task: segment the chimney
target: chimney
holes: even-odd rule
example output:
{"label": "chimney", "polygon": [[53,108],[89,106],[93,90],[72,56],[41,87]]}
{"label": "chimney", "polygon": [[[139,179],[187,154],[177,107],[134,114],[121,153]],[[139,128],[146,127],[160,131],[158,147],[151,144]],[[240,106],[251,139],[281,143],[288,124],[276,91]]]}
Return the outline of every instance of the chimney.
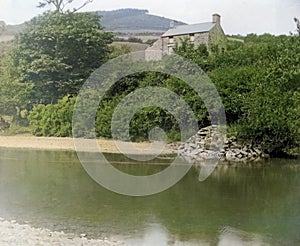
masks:
{"label": "chimney", "polygon": [[219,24],[220,26],[221,22],[221,16],[218,14],[213,14],[213,23]]}
{"label": "chimney", "polygon": [[174,29],[175,27],[175,21],[173,19],[170,23],[170,29]]}

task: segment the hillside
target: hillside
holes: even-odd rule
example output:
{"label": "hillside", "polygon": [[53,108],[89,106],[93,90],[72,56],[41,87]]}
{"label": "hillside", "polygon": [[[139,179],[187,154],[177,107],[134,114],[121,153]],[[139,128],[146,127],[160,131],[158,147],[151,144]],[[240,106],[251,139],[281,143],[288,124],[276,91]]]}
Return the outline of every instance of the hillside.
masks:
{"label": "hillside", "polygon": [[[170,23],[173,21],[175,25],[182,25],[186,23],[175,21],[168,18],[152,15],[149,14],[148,10],[130,9],[119,9],[121,10],[105,11],[96,11],[101,18],[101,25],[108,31],[116,33],[121,37],[125,36],[137,36],[134,34],[141,34],[144,36],[140,37],[143,41],[147,41],[149,39],[153,39],[153,34],[156,38],[159,36],[170,28]],[[13,40],[16,34],[23,30],[26,24],[22,24],[20,25],[5,25],[5,27],[0,28],[0,42],[4,42]],[[145,34],[148,38],[144,38]]]}
{"label": "hillside", "polygon": [[168,18],[152,15],[149,14],[148,10],[132,9],[119,9],[121,10],[107,11],[96,11],[101,17],[101,23],[105,28],[106,30],[114,32],[125,33],[149,33],[153,32],[162,33],[166,31],[170,28],[170,23],[173,21],[175,25],[182,25],[186,23],[173,20]]}
{"label": "hillside", "polygon": [[120,48],[125,45],[125,46],[129,47],[130,51],[134,52],[139,51],[143,51],[149,46],[146,44],[141,43],[127,42],[114,42],[111,44],[118,48]]}
{"label": "hillside", "polygon": [[[13,40],[16,34],[17,34],[25,28],[25,24],[15,25],[8,25],[4,24],[0,29],[0,42],[5,42]],[[4,21],[3,23],[5,23]]]}

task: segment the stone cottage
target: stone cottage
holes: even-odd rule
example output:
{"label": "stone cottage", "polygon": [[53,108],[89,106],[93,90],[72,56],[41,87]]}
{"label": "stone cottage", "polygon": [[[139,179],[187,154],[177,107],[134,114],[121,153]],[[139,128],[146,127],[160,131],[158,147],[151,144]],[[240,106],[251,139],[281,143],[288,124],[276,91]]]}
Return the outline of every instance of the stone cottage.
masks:
{"label": "stone cottage", "polygon": [[176,44],[180,45],[180,42],[185,39],[189,39],[196,47],[204,43],[209,49],[213,45],[219,46],[217,47],[222,50],[226,48],[226,44],[227,40],[226,36],[221,26],[221,16],[218,14],[213,14],[212,18],[212,22],[198,23],[200,24],[183,25],[172,28],[162,35],[160,39],[151,46],[146,49],[145,55],[147,60],[160,60],[163,55],[169,55],[173,53],[174,48]]}

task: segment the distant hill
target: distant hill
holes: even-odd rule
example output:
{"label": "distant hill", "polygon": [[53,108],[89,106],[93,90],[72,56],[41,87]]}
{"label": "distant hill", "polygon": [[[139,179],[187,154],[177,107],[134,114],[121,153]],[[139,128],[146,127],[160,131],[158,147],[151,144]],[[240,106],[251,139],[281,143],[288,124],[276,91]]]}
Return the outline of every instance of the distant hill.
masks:
{"label": "distant hill", "polygon": [[22,31],[25,27],[25,24],[15,25],[6,25],[4,21],[1,21],[0,34],[0,42],[5,42],[10,41],[14,39],[15,35]]}
{"label": "distant hill", "polygon": [[132,9],[119,9],[121,10],[107,11],[96,11],[101,17],[101,23],[103,27],[107,30],[112,32],[127,33],[149,33],[153,32],[162,33],[166,31],[170,28],[170,23],[174,21],[174,25],[184,25],[185,23],[167,18],[153,15],[150,15],[148,10]]}
{"label": "distant hill", "polygon": [[[152,15],[150,15],[148,10],[132,9],[119,9],[121,10],[107,11],[96,11],[101,17],[101,25],[108,31],[125,35],[130,34],[129,36],[136,34],[143,34],[152,33],[159,34],[158,36],[166,31],[170,28],[170,23],[173,22],[175,26],[178,25],[184,25],[185,23],[174,20],[168,18]],[[0,42],[5,42],[10,41],[14,39],[15,35],[22,31],[25,27],[25,23],[18,25],[6,25],[4,21],[0,21]],[[151,40],[151,37],[147,38]]]}

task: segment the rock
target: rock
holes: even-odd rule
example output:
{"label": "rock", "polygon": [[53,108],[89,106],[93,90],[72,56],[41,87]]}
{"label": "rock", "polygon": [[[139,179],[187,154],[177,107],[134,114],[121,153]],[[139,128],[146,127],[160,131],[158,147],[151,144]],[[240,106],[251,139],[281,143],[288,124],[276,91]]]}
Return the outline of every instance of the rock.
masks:
{"label": "rock", "polygon": [[262,151],[256,148],[254,148],[254,150],[257,154],[259,157],[262,153]]}
{"label": "rock", "polygon": [[196,135],[202,137],[205,136],[206,136],[210,133],[208,132],[201,132]]}
{"label": "rock", "polygon": [[[247,152],[243,150],[240,152],[243,156],[248,156],[248,152]],[[244,149],[244,148],[243,147],[243,149]]]}
{"label": "rock", "polygon": [[235,155],[232,151],[227,151],[225,155],[225,158],[229,160],[230,159]]}
{"label": "rock", "polygon": [[201,150],[197,149],[195,149],[195,150],[191,152],[191,156],[196,156],[200,154],[201,152]]}
{"label": "rock", "polygon": [[256,152],[252,152],[251,156],[252,154],[252,158],[253,156],[254,158],[258,157],[257,153]]}
{"label": "rock", "polygon": [[194,149],[198,148],[197,147],[197,144],[195,143],[194,144],[190,144],[189,147],[189,148]]}
{"label": "rock", "polygon": [[218,132],[216,126],[210,127],[212,126],[201,129],[200,131],[178,147],[177,155],[181,156],[188,161],[193,163],[216,158],[220,159],[221,161],[238,162],[254,161],[261,158],[259,157],[268,158],[269,156],[265,154],[261,151],[259,146],[254,147],[249,144],[244,145],[237,142],[236,138],[233,137],[229,138],[225,138],[222,134]]}
{"label": "rock", "polygon": [[261,157],[265,159],[269,159],[270,157],[270,155],[265,153],[263,153],[262,152]]}
{"label": "rock", "polygon": [[254,147],[248,144],[247,145],[243,145],[237,142],[235,138],[225,138],[222,134],[217,132],[214,127],[208,127],[200,130],[197,134],[178,147],[178,154],[188,160],[194,162],[200,162],[206,160],[218,158],[222,161],[239,162],[254,161],[262,155],[265,158],[269,156],[263,154],[259,147],[254,148]]}

